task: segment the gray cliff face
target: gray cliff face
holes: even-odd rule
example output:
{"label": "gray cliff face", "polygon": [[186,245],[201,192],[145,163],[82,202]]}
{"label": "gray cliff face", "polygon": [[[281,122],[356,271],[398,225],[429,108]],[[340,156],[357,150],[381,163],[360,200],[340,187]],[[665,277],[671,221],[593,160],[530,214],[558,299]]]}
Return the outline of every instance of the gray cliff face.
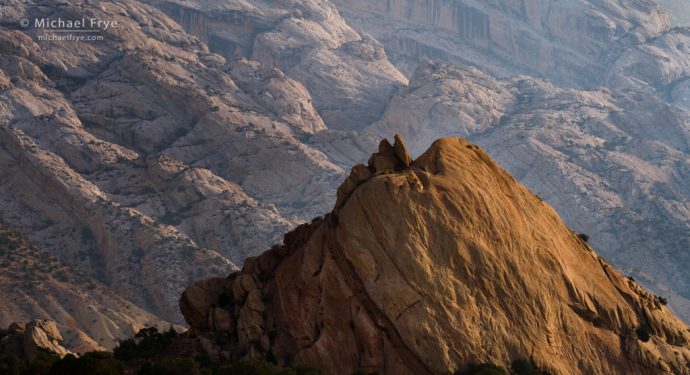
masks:
{"label": "gray cliff face", "polygon": [[656,2],[662,5],[667,9],[669,14],[669,18],[671,22],[674,26],[690,27],[690,7],[687,1],[683,0],[657,0]]}
{"label": "gray cliff face", "polygon": [[628,89],[645,92],[653,93],[668,102],[690,111],[690,60],[688,56],[690,52],[690,28],[675,28],[661,35],[648,43],[636,45],[622,53],[608,71],[605,81],[606,85],[613,88]]}
{"label": "gray cliff face", "polygon": [[[181,321],[176,304],[182,289],[197,278],[229,272],[238,262],[277,241],[288,228],[329,210],[335,199],[331,193],[344,177],[344,170],[319,150],[338,150],[350,134],[336,140],[312,104],[313,96],[304,85],[275,68],[250,60],[226,61],[157,9],[134,1],[93,3],[76,1],[48,7],[15,1],[0,14],[0,166],[0,220],[13,228],[19,229],[67,264],[86,271],[120,296],[166,320]],[[96,42],[46,41],[37,38],[43,31],[32,28],[17,31],[16,19],[49,17],[115,19],[121,27],[101,32],[105,40]],[[369,147],[354,137],[351,143]]]}
{"label": "gray cliff face", "polygon": [[617,55],[630,46],[643,42],[670,29],[670,23],[666,12],[653,2],[632,0],[621,2],[610,0],[566,1],[487,1],[465,0],[429,2],[418,0],[333,0],[348,21],[357,27],[371,33],[384,44],[393,62],[402,67],[410,74],[419,62],[426,57],[479,67],[499,76],[509,76],[517,72],[548,78],[560,83],[579,86],[592,86],[598,84]]}
{"label": "gray cliff face", "polygon": [[312,0],[266,1],[170,1],[148,0],[182,25],[187,32],[207,42],[211,50],[220,54],[230,60],[237,58],[250,58],[268,66],[278,68],[288,76],[302,83],[311,94],[314,100],[313,104],[328,127],[337,130],[353,130],[360,129],[377,119],[383,112],[392,92],[407,83],[405,77],[388,61],[383,46],[374,39],[353,29],[342,19],[333,5],[327,2]]}

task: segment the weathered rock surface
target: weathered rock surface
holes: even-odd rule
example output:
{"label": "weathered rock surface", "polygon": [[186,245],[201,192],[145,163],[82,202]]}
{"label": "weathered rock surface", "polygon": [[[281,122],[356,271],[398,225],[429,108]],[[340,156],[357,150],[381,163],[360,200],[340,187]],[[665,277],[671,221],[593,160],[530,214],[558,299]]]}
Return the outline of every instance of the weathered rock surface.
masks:
{"label": "weathered rock surface", "polygon": [[46,320],[33,320],[23,325],[16,323],[12,323],[7,330],[0,329],[0,355],[5,355],[12,354],[28,361],[32,361],[36,358],[40,351],[46,351],[61,357],[73,353],[62,346],[63,339],[59,329],[54,321]]}
{"label": "weathered rock surface", "polygon": [[690,28],[674,28],[647,43],[630,48],[621,54],[609,70],[605,79],[607,86],[614,88],[632,89],[639,91],[653,93],[673,104],[690,111]]}
{"label": "weathered rock surface", "polygon": [[[230,270],[247,256],[255,254],[268,242],[277,241],[287,228],[325,211],[335,200],[331,193],[346,173],[320,150],[333,148],[328,142],[315,147],[310,140],[338,143],[326,135],[323,120],[311,104],[312,96],[300,82],[255,61],[240,60],[230,64],[155,8],[133,1],[92,2],[70,1],[40,7],[34,2],[13,1],[0,12],[0,208],[0,219],[20,230],[67,264],[88,272],[120,296],[167,320],[181,321],[175,304],[183,288],[195,279]],[[49,17],[69,19],[86,17],[119,21],[119,27],[100,32],[102,41],[56,41],[38,40],[43,31],[32,28],[18,30],[17,19]]]}
{"label": "weathered rock surface", "polygon": [[574,230],[589,234],[594,245],[605,257],[659,294],[668,296],[675,311],[686,319],[690,319],[690,260],[686,254],[690,244],[690,175],[687,170],[690,160],[690,118],[687,113],[663,102],[652,94],[604,89],[587,91],[560,88],[543,81],[523,76],[507,80],[495,79],[477,70],[427,62],[414,75],[409,86],[393,99],[385,115],[369,129],[373,137],[380,137],[400,132],[408,142],[413,156],[420,155],[425,145],[444,135],[465,137],[482,146],[516,178],[551,204]]}
{"label": "weathered rock surface", "polygon": [[[588,233],[602,253],[658,293],[671,296],[673,308],[686,320],[690,319],[690,279],[687,273],[690,224],[687,168],[690,152],[690,131],[687,126],[690,103],[690,35],[687,28],[671,27],[667,12],[652,1],[481,1],[467,0],[427,2],[419,0],[370,1],[354,0],[333,0],[347,21],[353,26],[371,33],[383,43],[392,62],[411,77],[410,84],[395,96],[382,118],[367,131],[371,137],[384,137],[401,132],[410,143],[414,155],[418,155],[428,143],[442,136],[464,136],[483,146],[516,177],[555,206],[570,226]],[[427,63],[417,71],[418,63],[428,57],[482,70],[446,68]],[[511,78],[522,74],[549,79],[554,85],[524,77]],[[578,92],[558,87],[583,87],[591,90]],[[670,16],[683,16],[683,10]]]}
{"label": "weathered rock surface", "polygon": [[[5,6],[0,14],[0,108],[0,220],[25,233],[68,265],[85,271],[122,298],[167,321],[182,321],[175,303],[184,287],[195,279],[229,272],[234,266],[230,260],[239,261],[277,238],[291,225],[321,213],[335,202],[331,192],[345,173],[322,152],[308,144],[312,134],[327,131],[319,115],[311,105],[311,96],[301,83],[255,61],[242,60],[229,64],[159,11],[138,2],[64,2],[47,7],[17,1]],[[120,27],[101,32],[104,40],[95,42],[47,41],[37,38],[44,32],[31,27],[17,31],[17,19],[46,17],[116,19]],[[28,314],[35,310],[28,300],[21,300],[13,311],[24,319],[49,316]],[[89,337],[104,338],[107,347],[115,337],[122,337],[120,330]],[[86,315],[75,317],[82,328],[91,326]]]}
{"label": "weathered rock surface", "polygon": [[[505,365],[515,358],[528,357],[543,369],[555,374],[690,374],[690,330],[653,296],[609,265],[560,220],[555,211],[497,166],[483,150],[463,140],[450,138],[437,141],[408,167],[390,150],[396,148],[386,141],[375,155],[383,169],[370,163],[366,177],[356,166],[343,188],[351,192],[332,213],[285,235],[284,244],[246,262],[243,270],[223,279],[211,279],[194,284],[183,294],[180,304],[195,332],[202,337],[217,337],[227,357],[273,355],[278,361],[316,364],[330,374],[349,374],[359,368],[389,374],[447,374],[471,362],[490,362]],[[232,316],[229,330],[206,324],[212,316]],[[652,337],[643,343],[634,331],[646,326]]]}
{"label": "weathered rock surface", "polygon": [[[114,293],[101,283],[86,273],[63,263],[49,253],[26,241],[22,235],[0,226],[0,255],[2,272],[0,276],[0,327],[6,327],[17,321],[25,322],[34,319],[52,320],[44,335],[37,331],[37,336],[46,340],[43,336],[59,338],[61,345],[73,352],[80,353],[96,350],[112,349],[116,345],[118,340],[131,337],[141,328],[155,326],[167,329],[170,325]],[[54,334],[56,324],[61,335]],[[19,349],[9,350],[18,353]]]}
{"label": "weathered rock surface", "polygon": [[[646,93],[561,90],[532,79],[497,80],[467,69],[456,80],[421,71],[408,88],[398,89],[407,81],[389,62],[379,42],[347,25],[331,4],[319,1],[146,1],[163,11],[132,0],[96,2],[73,0],[55,3],[10,1],[0,11],[0,219],[25,233],[69,266],[87,272],[120,297],[167,320],[181,321],[175,305],[180,292],[192,280],[222,273],[280,238],[286,229],[325,212],[336,201],[335,191],[350,166],[367,160],[377,144],[356,132],[386,113],[367,133],[375,137],[403,133],[415,157],[429,141],[444,135],[465,135],[486,147],[518,177],[559,209],[568,224],[591,234],[594,242],[609,258],[670,299],[675,310],[688,316],[687,275],[683,274],[687,244],[687,117],[653,96],[682,107],[688,90],[685,30],[670,29],[662,11],[649,2],[591,0],[584,2],[435,2],[428,8],[416,1],[394,2],[394,10],[377,1],[344,4],[376,15],[370,31],[381,38],[399,65],[429,55],[479,65],[499,75],[527,72],[580,85],[604,83]],[[46,17],[116,19],[122,27],[103,32],[103,42],[40,41],[41,30],[18,28],[17,19]],[[338,197],[348,195],[372,171],[359,165]],[[401,168],[386,156],[371,162],[385,170]],[[427,37],[445,27],[449,37],[431,40]],[[659,136],[657,122],[669,123]],[[600,56],[611,47],[613,55]]]}
{"label": "weathered rock surface", "polygon": [[411,74],[421,59],[426,57],[479,67],[499,76],[510,76],[520,73],[549,78],[557,82],[571,85],[592,86],[599,84],[618,54],[629,47],[653,38],[669,30],[670,24],[667,13],[662,7],[650,1],[627,0],[623,1],[605,0],[570,1],[488,1],[466,0],[428,2],[421,0],[333,0],[351,24],[372,34],[384,44],[393,62]]}
{"label": "weathered rock surface", "polygon": [[670,20],[673,25],[678,26],[690,27],[690,8],[688,8],[687,3],[683,0],[656,0],[656,2],[663,5],[668,11]]}
{"label": "weathered rock surface", "polygon": [[387,59],[383,46],[374,39],[353,29],[341,18],[336,9],[331,3],[317,0],[295,0],[283,1],[261,0],[248,2],[244,0],[218,1],[172,1],[146,0],[164,11],[183,26],[187,32],[207,42],[211,50],[220,54],[231,60],[238,57],[245,57],[279,69],[289,77],[301,82],[311,93],[314,106],[329,128],[340,130],[361,129],[378,118],[384,110],[389,97],[395,89],[407,83],[406,79]]}
{"label": "weathered rock surface", "polygon": [[229,69],[236,82],[245,92],[250,93],[263,108],[269,110],[284,122],[290,124],[308,134],[313,134],[326,129],[322,119],[312,105],[312,97],[305,87],[299,82],[286,76],[277,68],[269,68],[256,61],[239,58],[230,64]]}

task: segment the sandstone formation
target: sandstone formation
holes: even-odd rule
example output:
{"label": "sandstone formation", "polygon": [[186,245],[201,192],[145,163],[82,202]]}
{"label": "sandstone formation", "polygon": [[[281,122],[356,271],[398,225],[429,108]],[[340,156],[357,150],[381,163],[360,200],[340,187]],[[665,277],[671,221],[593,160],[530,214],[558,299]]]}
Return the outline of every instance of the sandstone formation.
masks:
{"label": "sandstone formation", "polygon": [[505,365],[515,358],[530,358],[537,366],[554,374],[690,374],[690,328],[676,318],[658,299],[612,267],[561,221],[555,211],[496,165],[484,151],[462,139],[440,139],[410,165],[406,165],[405,148],[400,139],[393,147],[385,140],[366,166],[356,166],[338,193],[342,198],[333,212],[285,235],[283,244],[246,261],[243,270],[222,278],[201,281],[187,288],[179,304],[193,331],[204,340],[216,340],[216,354],[227,357],[272,355],[280,363],[313,363],[331,374],[350,374],[359,368],[384,374],[447,374],[472,362],[489,362]]}
{"label": "sandstone formation", "polygon": [[0,329],[0,355],[5,355],[12,354],[31,362],[36,358],[40,351],[46,351],[62,357],[68,354],[74,354],[62,346],[62,336],[55,322],[47,320],[34,320],[23,325],[16,323],[11,324],[7,330]]}
{"label": "sandstone formation", "polygon": [[329,128],[341,130],[360,129],[378,118],[383,111],[392,92],[398,87],[407,83],[406,79],[387,59],[383,46],[374,39],[353,29],[342,19],[333,5],[328,2],[315,0],[292,0],[284,1],[262,0],[248,2],[244,0],[184,1],[146,0],[151,4],[155,5],[181,24],[189,34],[194,35],[207,42],[211,50],[224,56],[229,60],[241,57],[250,58],[281,71],[300,82],[308,89],[314,100],[314,106]]}
{"label": "sandstone formation", "polygon": [[399,132],[407,139],[413,156],[420,155],[426,144],[443,135],[465,137],[482,146],[516,178],[551,204],[574,230],[589,234],[594,245],[605,257],[658,293],[668,297],[675,312],[690,320],[690,276],[687,272],[690,262],[686,253],[690,245],[690,176],[686,173],[690,159],[690,117],[686,112],[664,103],[652,94],[628,91],[562,89],[544,81],[523,76],[507,80],[495,79],[475,69],[455,67],[447,64],[427,62],[416,71],[409,86],[393,99],[385,115],[369,129],[372,136],[379,137]]}
{"label": "sandstone formation", "polygon": [[114,293],[101,283],[84,272],[63,263],[47,252],[30,243],[20,234],[0,226],[0,255],[2,272],[0,276],[0,327],[6,327],[17,321],[25,322],[34,319],[50,319],[50,324],[32,324],[46,332],[45,335],[35,328],[22,328],[22,332],[36,332],[34,342],[38,339],[46,341],[48,337],[56,337],[66,349],[78,353],[96,350],[112,349],[119,340],[131,337],[143,327],[156,326],[167,329],[170,325]]}

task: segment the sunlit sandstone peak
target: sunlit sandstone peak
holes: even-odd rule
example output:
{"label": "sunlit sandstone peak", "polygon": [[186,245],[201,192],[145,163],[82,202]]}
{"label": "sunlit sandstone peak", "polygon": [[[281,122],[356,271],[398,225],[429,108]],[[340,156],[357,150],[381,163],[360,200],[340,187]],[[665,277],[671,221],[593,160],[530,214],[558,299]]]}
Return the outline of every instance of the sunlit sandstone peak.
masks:
{"label": "sunlit sandstone peak", "polygon": [[384,139],[367,166],[357,165],[338,192],[338,201],[333,212],[285,235],[284,243],[245,263],[243,270],[227,277],[205,280],[188,287],[180,301],[183,314],[197,335],[216,338],[217,355],[231,357],[273,355],[279,363],[293,362],[314,364],[330,374],[350,374],[358,368],[389,374],[447,374],[472,363],[489,362],[505,366],[517,358],[529,358],[540,368],[554,374],[690,374],[690,329],[673,315],[660,300],[618,272],[564,224],[554,210],[501,169],[482,149],[459,138],[440,139],[412,163],[399,136],[392,145]]}

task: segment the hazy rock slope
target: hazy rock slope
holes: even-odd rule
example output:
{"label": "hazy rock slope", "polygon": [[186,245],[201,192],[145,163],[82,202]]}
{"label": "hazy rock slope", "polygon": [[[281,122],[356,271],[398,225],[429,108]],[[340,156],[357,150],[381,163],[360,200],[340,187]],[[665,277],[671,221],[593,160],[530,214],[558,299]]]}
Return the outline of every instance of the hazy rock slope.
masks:
{"label": "hazy rock slope", "polygon": [[[471,362],[491,362],[505,365],[515,358],[529,357],[540,367],[556,374],[690,374],[690,332],[688,326],[678,320],[658,300],[609,265],[560,220],[556,212],[500,168],[480,148],[460,139],[441,139],[412,163],[402,143],[382,142],[379,152],[371,157],[369,166],[357,165],[338,191],[339,200],[333,212],[286,235],[283,245],[247,261],[243,270],[228,277],[198,282],[186,290],[181,300],[182,311],[195,332],[219,339],[226,356],[273,354],[279,362],[297,361],[315,364],[331,374],[350,374],[357,368],[389,374],[447,374]],[[651,334],[649,342],[640,340],[635,330],[646,326]]]}
{"label": "hazy rock slope", "polygon": [[304,84],[314,98],[314,105],[329,128],[344,130],[360,129],[378,118],[383,111],[393,90],[406,83],[405,77],[388,61],[382,45],[372,38],[353,29],[342,19],[333,5],[327,1],[307,0],[290,0],[284,1],[262,0],[254,1],[236,0],[190,1],[146,0],[161,9],[184,26],[189,33],[207,41],[210,48],[230,59],[246,57],[277,68]]}
{"label": "hazy rock slope", "polygon": [[2,271],[0,275],[0,327],[7,327],[16,322],[27,322],[34,319],[50,319],[55,320],[62,333],[62,345],[75,352],[81,353],[94,350],[112,349],[119,339],[129,338],[140,329],[147,326],[158,326],[165,329],[170,325],[115,294],[102,284],[84,272],[61,262],[54,256],[30,243],[21,235],[0,226],[0,255]]}
{"label": "hazy rock slope", "polygon": [[[277,238],[293,224],[321,213],[334,202],[330,193],[345,173],[311,142],[312,135],[327,132],[305,86],[276,69],[246,59],[228,63],[159,10],[135,1],[43,3],[14,1],[0,9],[0,202],[0,219],[23,232],[64,261],[94,275],[117,294],[166,319],[181,319],[174,305],[180,291],[193,279],[233,268],[230,260],[238,262]],[[93,18],[119,21],[119,26],[98,32],[103,41],[62,41],[38,39],[48,31],[18,26],[17,19],[47,17],[69,19]],[[332,141],[325,133],[320,139]]]}
{"label": "hazy rock slope", "polygon": [[590,234],[592,242],[603,255],[659,293],[670,297],[671,304],[685,319],[690,318],[690,283],[688,250],[690,246],[690,176],[688,169],[690,159],[690,118],[687,113],[663,102],[653,95],[628,91],[561,89],[543,81],[523,76],[507,80],[495,79],[475,69],[463,69],[444,64],[427,63],[416,71],[409,86],[393,99],[385,115],[368,130],[377,137],[399,132],[409,141],[413,155],[420,155],[425,145],[442,135],[467,137],[483,147],[520,181],[555,207],[566,223],[576,230]]}
{"label": "hazy rock slope", "polygon": [[599,83],[617,57],[623,50],[655,37],[669,30],[670,24],[667,14],[662,7],[651,1],[641,0],[532,1],[470,0],[436,1],[408,0],[332,0],[353,25],[371,33],[385,45],[394,62],[411,73],[421,58],[426,57],[473,65],[501,76],[523,73],[549,78],[559,83],[591,86]]}
{"label": "hazy rock slope", "polygon": [[690,27],[690,8],[688,5],[687,1],[681,0],[657,0],[655,1],[661,4],[668,9],[669,13],[669,17],[672,23],[677,26],[681,26]]}
{"label": "hazy rock slope", "polygon": [[[609,69],[604,81],[607,86],[615,88],[633,89],[639,91],[654,93],[663,99],[680,107],[690,111],[690,28],[675,28],[646,43],[637,45],[620,54],[615,62]],[[690,13],[690,3],[687,9]]]}

